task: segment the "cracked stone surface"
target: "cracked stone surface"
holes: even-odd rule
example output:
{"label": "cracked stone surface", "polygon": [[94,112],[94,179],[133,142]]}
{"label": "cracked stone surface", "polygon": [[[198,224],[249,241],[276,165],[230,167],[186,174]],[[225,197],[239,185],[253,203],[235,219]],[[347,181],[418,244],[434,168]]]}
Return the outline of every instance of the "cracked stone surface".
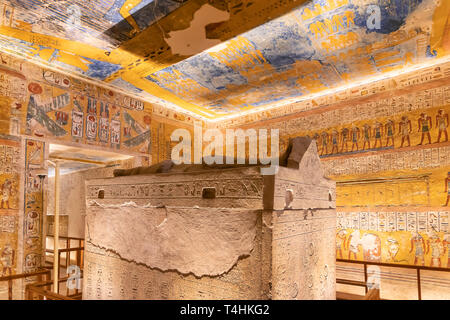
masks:
{"label": "cracked stone surface", "polygon": [[249,255],[252,250],[256,231],[257,214],[248,210],[236,210],[205,208],[201,209],[161,208],[127,205],[108,206],[104,207],[91,203],[90,213],[87,217],[87,240],[96,246],[116,252],[121,258],[165,271],[170,270],[175,270],[183,274],[191,273],[197,276],[207,275],[212,276],[219,275],[230,270],[240,257]]}

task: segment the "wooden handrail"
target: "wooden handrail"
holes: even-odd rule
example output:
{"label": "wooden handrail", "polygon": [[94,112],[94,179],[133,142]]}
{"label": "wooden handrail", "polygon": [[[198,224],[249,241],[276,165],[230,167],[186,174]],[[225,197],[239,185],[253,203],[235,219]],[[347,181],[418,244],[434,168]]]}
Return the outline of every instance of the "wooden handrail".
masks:
{"label": "wooden handrail", "polygon": [[352,285],[357,286],[364,286],[366,291],[366,297],[370,290],[368,291],[367,283],[368,275],[367,270],[367,266],[372,265],[384,267],[400,268],[407,269],[413,269],[417,271],[417,277],[416,275],[418,295],[418,300],[422,300],[422,294],[421,275],[420,271],[423,270],[429,271],[444,272],[450,272],[450,268],[422,266],[401,264],[390,263],[378,262],[366,261],[354,260],[340,259],[336,259],[337,262],[358,264],[364,266],[364,282],[344,279],[336,279],[336,283]]}
{"label": "wooden handrail", "polygon": [[336,291],[336,300],[364,300],[365,298],[365,296],[349,293]]}
{"label": "wooden handrail", "polygon": [[[40,281],[30,285],[32,285],[37,287],[41,287],[48,286],[53,284],[53,280],[47,280],[45,281]],[[59,283],[67,281],[71,277],[63,277],[58,280]],[[82,273],[80,276],[80,279],[82,279]]]}
{"label": "wooden handrail", "polygon": [[[76,265],[83,269],[83,257],[82,253],[84,252],[84,247],[79,247],[75,248],[58,249],[58,264],[60,268],[61,266],[61,253],[66,253],[65,267],[67,268],[69,266],[70,260],[70,253],[72,252],[76,252],[76,256],[75,259]],[[48,249],[46,249],[45,252],[54,254],[54,250]]]}
{"label": "wooden handrail", "polygon": [[64,252],[79,251],[83,251],[84,249],[84,247],[77,247],[73,248],[66,248],[57,250],[61,253]]}
{"label": "wooden handrail", "polygon": [[27,285],[26,288],[26,292],[27,300],[34,300],[34,294],[36,293],[40,299],[44,297],[48,300],[76,300],[76,299],[56,293],[50,291],[43,288],[38,287],[31,285]]}
{"label": "wooden handrail", "polygon": [[42,269],[34,272],[23,273],[0,277],[0,282],[7,281],[8,283],[8,300],[12,300],[13,296],[13,280],[22,279],[32,277],[38,277],[38,281],[42,281],[41,280],[42,275],[45,275],[47,280],[51,278],[51,274],[50,270],[46,269]]}
{"label": "wooden handrail", "polygon": [[337,262],[352,263],[356,264],[377,265],[377,266],[394,267],[399,268],[416,269],[432,271],[435,271],[450,272],[450,267],[432,267],[426,266],[412,265],[402,264],[392,263],[374,262],[370,261],[354,260],[340,259],[336,259]]}
{"label": "wooden handrail", "polygon": [[[62,239],[78,240],[80,240],[84,241],[84,238],[72,237],[64,236],[60,236],[57,238]],[[52,235],[48,235],[47,233],[46,237],[49,237],[54,238],[54,236]]]}
{"label": "wooden handrail", "polygon": [[336,281],[336,283],[348,285],[358,286],[362,287],[366,287],[367,286],[366,282],[362,281],[349,280],[345,279],[341,279],[337,278]]}
{"label": "wooden handrail", "polygon": [[[44,296],[49,300],[77,300],[81,299],[81,293],[76,289],[75,293],[71,294],[63,295],[58,292],[58,294],[50,290],[52,285],[55,283],[51,280],[46,280],[48,281],[43,281],[32,284],[26,285],[26,296],[28,300],[34,300],[34,294],[36,293],[41,301]],[[69,277],[59,278],[58,283],[65,282],[69,279]],[[82,273],[79,278],[82,279]]]}
{"label": "wooden handrail", "polygon": [[[73,247],[58,249],[58,252],[62,252],[77,251],[83,251],[84,249],[83,245],[82,247]],[[54,253],[54,249],[45,249],[45,252],[50,253]]]}
{"label": "wooden handrail", "polygon": [[372,289],[370,290],[369,290],[364,299],[365,300],[380,300],[380,290],[378,289]]}
{"label": "wooden handrail", "polygon": [[0,282],[3,281],[15,280],[18,279],[31,277],[41,275],[48,274],[50,271],[47,269],[41,269],[43,270],[36,271],[34,272],[17,274],[6,276],[0,277]]}
{"label": "wooden handrail", "polygon": [[385,299],[381,299],[379,295],[379,290],[377,289],[371,289],[365,296],[361,295],[343,292],[336,292],[336,299],[339,300],[387,300]]}
{"label": "wooden handrail", "polygon": [[[84,251],[84,238],[68,237],[59,237],[60,240],[65,240],[65,248],[57,249],[57,253],[55,253],[55,249],[46,249],[45,252],[47,258],[47,253],[51,254],[56,255],[56,259],[58,267],[58,274],[61,267],[69,268],[69,266],[73,260],[71,258],[71,253],[74,252],[76,253],[74,259],[76,267],[77,265],[82,271],[83,269],[84,259],[83,255]],[[66,288],[67,290],[65,297],[73,296],[77,297],[81,294],[77,288],[74,295],[69,295],[69,288]],[[79,242],[77,247],[71,247],[71,240]],[[65,262],[61,263],[61,255],[65,255]],[[60,294],[59,287],[56,293]],[[51,235],[46,235],[49,237],[54,237]],[[58,281],[59,284],[62,281]]]}
{"label": "wooden handrail", "polygon": [[[58,262],[58,266],[61,267],[61,254],[65,254],[66,259],[65,260],[65,268],[69,267],[70,260],[70,256],[72,252],[76,252],[75,260],[77,265],[82,269],[83,268],[84,260],[83,254],[84,250],[84,238],[62,236],[58,238],[66,242],[65,248],[58,249],[58,256],[56,259]],[[48,247],[45,251],[47,258],[47,253],[55,255],[54,249],[48,249]],[[71,241],[78,241],[78,247],[71,247]],[[53,235],[46,235],[49,237],[53,238]]]}
{"label": "wooden handrail", "polygon": [[[58,252],[62,253],[63,252],[80,251],[84,250],[84,247],[76,247],[74,248],[68,248],[58,249]],[[54,253],[54,250],[50,249],[46,249],[45,251],[49,253]]]}

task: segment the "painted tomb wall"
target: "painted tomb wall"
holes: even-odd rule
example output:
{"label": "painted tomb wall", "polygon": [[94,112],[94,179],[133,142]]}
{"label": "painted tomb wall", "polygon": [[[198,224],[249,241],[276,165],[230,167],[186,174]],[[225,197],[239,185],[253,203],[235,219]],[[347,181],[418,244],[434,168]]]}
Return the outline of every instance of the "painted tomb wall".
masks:
{"label": "painted tomb wall", "polygon": [[[22,182],[24,175],[23,171],[22,152],[22,147],[21,140],[15,137],[2,135],[0,138],[0,176],[1,196],[0,215],[1,223],[0,242],[1,276],[5,276],[16,273],[17,269],[21,267],[20,261],[18,262],[20,251],[19,243],[21,236],[20,232],[22,220],[21,210],[23,205],[21,196],[23,188]],[[0,289],[2,296],[7,288],[7,287],[3,286]]]}
{"label": "painted tomb wall", "polygon": [[[171,145],[167,142],[172,131],[178,126],[191,129],[193,119],[185,115],[148,104],[117,92],[98,87],[84,81],[52,71],[2,53],[0,69],[0,152],[2,161],[0,183],[2,190],[0,248],[2,275],[34,271],[42,265],[43,253],[44,214],[51,198],[45,196],[45,190],[49,190],[46,177],[48,166],[45,161],[48,157],[50,143],[114,152],[134,156],[142,160],[134,165],[146,165],[152,162],[152,154],[158,159],[169,158]],[[152,122],[152,111],[157,119]]]}
{"label": "painted tomb wall", "polygon": [[[336,258],[440,267],[450,267],[450,232],[448,227],[450,182],[450,144],[448,140],[450,103],[450,90],[449,84],[450,65],[442,64],[435,67],[362,86],[277,109],[248,115],[221,123],[216,126],[222,129],[229,128],[280,129],[280,150],[284,151],[290,137],[307,135],[317,141],[321,162],[327,176],[337,182],[336,193],[337,217],[336,244]],[[441,297],[449,295],[450,278],[446,275],[429,275],[428,280],[435,283],[439,289],[434,293],[430,289],[427,297],[434,297],[439,291]],[[417,288],[412,293],[405,290],[397,298],[416,296]],[[346,265],[351,269],[360,276],[362,271],[351,265]],[[386,274],[392,278],[398,270],[393,269]],[[414,288],[414,275],[407,279]]]}

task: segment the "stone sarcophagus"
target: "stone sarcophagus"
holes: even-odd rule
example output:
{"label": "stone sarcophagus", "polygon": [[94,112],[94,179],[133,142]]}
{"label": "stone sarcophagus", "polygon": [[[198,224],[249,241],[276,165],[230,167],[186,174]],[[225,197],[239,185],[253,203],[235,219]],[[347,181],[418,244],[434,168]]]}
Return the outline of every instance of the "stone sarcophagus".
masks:
{"label": "stone sarcophagus", "polygon": [[315,142],[307,138],[296,138],[289,154],[274,175],[261,175],[260,166],[239,166],[221,169],[202,166],[182,166],[170,168],[161,173],[128,175],[105,179],[86,181],[87,195],[86,242],[83,290],[83,299],[335,299],[335,183],[323,177]]}

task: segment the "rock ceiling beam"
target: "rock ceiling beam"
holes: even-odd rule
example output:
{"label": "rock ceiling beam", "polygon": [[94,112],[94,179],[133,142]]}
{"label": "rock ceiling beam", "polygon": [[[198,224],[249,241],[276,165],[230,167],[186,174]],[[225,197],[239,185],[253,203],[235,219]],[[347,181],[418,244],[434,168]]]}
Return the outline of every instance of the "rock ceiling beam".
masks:
{"label": "rock ceiling beam", "polygon": [[[138,33],[132,38],[121,43],[117,49],[125,51],[138,58],[138,60],[132,61],[127,70],[133,69],[143,76],[148,75],[210,48],[267,22],[290,12],[308,0],[261,1],[245,0],[189,0],[180,7],[154,23],[146,29]],[[124,20],[103,33],[109,38],[121,38]],[[142,10],[147,10],[145,6]]]}

